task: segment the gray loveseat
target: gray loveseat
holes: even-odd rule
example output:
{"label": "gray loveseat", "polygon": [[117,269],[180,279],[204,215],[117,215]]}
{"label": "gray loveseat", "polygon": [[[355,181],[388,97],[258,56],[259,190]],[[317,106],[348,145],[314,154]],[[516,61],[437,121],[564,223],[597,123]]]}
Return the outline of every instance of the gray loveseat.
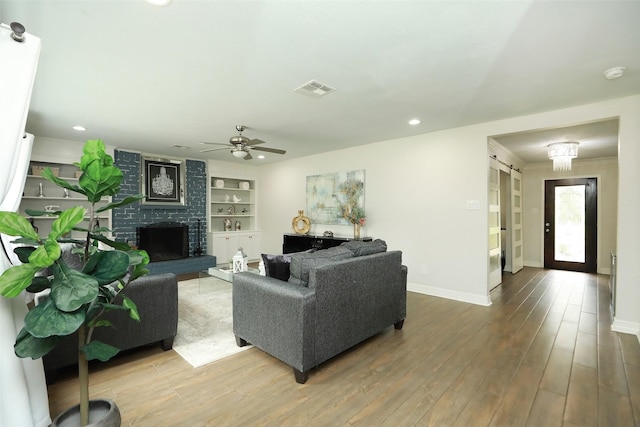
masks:
{"label": "gray loveseat", "polygon": [[[129,318],[128,313],[118,310],[106,314],[105,319],[112,321],[113,327],[101,327],[94,330],[93,338],[114,346],[122,351],[154,343],[160,342],[164,350],[170,350],[177,332],[178,314],[178,285],[177,276],[172,273],[160,274],[143,276],[130,283],[126,290],[126,295],[135,302],[140,315],[141,321],[137,322]],[[77,364],[78,357],[77,352],[78,339],[76,333],[64,338],[62,343],[58,345],[50,352],[43,357],[45,372],[48,384],[55,381],[58,369]],[[62,255],[67,263],[74,264],[73,256],[67,247]]]}
{"label": "gray loveseat", "polygon": [[407,268],[402,265],[402,252],[392,251],[361,255],[362,251],[337,247],[312,253],[293,254],[290,261],[291,275],[288,281],[246,272],[234,274],[233,283],[233,328],[237,344],[243,346],[250,343],[292,367],[298,384],[306,382],[311,369],[392,325],[401,330],[406,314],[406,290]]}

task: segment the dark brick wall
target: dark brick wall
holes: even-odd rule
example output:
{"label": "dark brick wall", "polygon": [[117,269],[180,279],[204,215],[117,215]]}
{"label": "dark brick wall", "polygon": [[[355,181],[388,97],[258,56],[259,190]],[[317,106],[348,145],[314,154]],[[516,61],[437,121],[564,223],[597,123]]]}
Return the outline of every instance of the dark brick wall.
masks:
{"label": "dark brick wall", "polygon": [[[189,227],[189,235],[190,255],[193,255],[194,250],[197,246],[197,220],[201,219],[200,245],[206,255],[206,235],[207,223],[206,212],[207,170],[205,161],[186,160],[186,206],[171,207],[142,205],[138,202],[113,210],[112,215],[113,222],[112,227],[115,239],[122,241],[136,242],[136,227],[166,221],[186,223]],[[124,176],[119,193],[113,197],[113,201],[119,201],[129,196],[141,194],[140,175],[141,154],[119,150],[115,150],[114,157],[114,162],[122,171]]]}

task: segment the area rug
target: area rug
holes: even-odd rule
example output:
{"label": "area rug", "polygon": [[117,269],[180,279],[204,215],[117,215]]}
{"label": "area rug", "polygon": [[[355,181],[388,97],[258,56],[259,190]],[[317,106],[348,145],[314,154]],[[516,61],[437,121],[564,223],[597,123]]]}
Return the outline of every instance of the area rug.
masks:
{"label": "area rug", "polygon": [[250,346],[240,347],[236,345],[232,327],[232,284],[214,277],[180,281],[178,287],[178,308],[179,314],[177,334],[172,348],[194,367],[199,367],[227,357],[252,347]]}

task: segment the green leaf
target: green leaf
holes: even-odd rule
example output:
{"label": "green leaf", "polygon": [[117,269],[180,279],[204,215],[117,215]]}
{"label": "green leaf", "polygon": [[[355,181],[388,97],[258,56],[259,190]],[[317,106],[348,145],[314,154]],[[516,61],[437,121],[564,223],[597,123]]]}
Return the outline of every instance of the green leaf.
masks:
{"label": "green leaf", "polygon": [[150,259],[146,251],[142,250],[133,250],[137,255],[142,257],[142,261],[140,263],[134,262],[134,260],[131,261],[131,264],[134,265],[133,271],[131,275],[131,280],[134,280],[140,277],[149,273],[149,271],[146,267],[150,261]]}
{"label": "green leaf", "polygon": [[92,239],[94,235],[98,236],[102,235],[99,233],[107,233],[113,231],[107,227],[101,226],[102,227],[97,227],[93,228],[91,235],[91,237]]}
{"label": "green leaf", "polygon": [[129,317],[139,322],[140,320],[140,316],[136,305],[131,299],[124,295],[123,296],[123,306],[129,309]]}
{"label": "green leaf", "polygon": [[58,343],[62,338],[59,336],[52,336],[45,338],[37,338],[28,333],[24,327],[17,335],[14,347],[14,351],[17,356],[23,358],[30,357],[34,359],[40,358],[50,352]]}
{"label": "green leaf", "polygon": [[104,158],[107,154],[106,153],[106,148],[102,140],[98,139],[93,140],[87,140],[83,147],[83,154],[79,164],[76,164],[83,170],[85,170],[89,163],[95,160]]}
{"label": "green leaf", "polygon": [[95,328],[96,327],[108,327],[112,326],[112,323],[110,321],[106,320],[97,320],[93,319],[95,320],[90,321],[88,326],[91,327]]}
{"label": "green leaf", "polygon": [[54,265],[54,277],[51,288],[51,297],[59,309],[66,312],[73,312],[79,309],[83,305],[93,301],[98,296],[99,285],[97,280],[91,276],[73,269],[61,262]]}
{"label": "green leaf", "polygon": [[123,251],[128,251],[131,249],[128,243],[124,242],[120,242],[114,241],[110,239],[106,236],[101,235],[97,235],[91,234],[91,237],[95,240],[97,240],[115,249]]}
{"label": "green leaf", "polygon": [[51,266],[55,260],[59,259],[61,252],[60,247],[57,241],[53,240],[47,239],[44,244],[38,247],[33,251],[29,257],[29,263],[37,267],[41,268],[45,268]]}
{"label": "green leaf", "polygon": [[46,211],[27,208],[26,207],[25,212],[28,216],[41,216],[48,215],[51,213]]}
{"label": "green leaf", "polygon": [[69,335],[76,331],[83,323],[85,319],[85,314],[84,310],[78,310],[74,312],[67,312],[59,310],[56,306],[52,298],[47,298],[45,301],[37,305],[26,314],[25,319],[25,329],[32,335],[37,338],[46,338],[52,336],[62,336]]}
{"label": "green leaf", "polygon": [[56,240],[73,229],[76,224],[80,223],[83,219],[85,214],[85,210],[83,206],[76,206],[62,212],[58,218],[52,223],[51,231],[49,235],[49,239]]}
{"label": "green leaf", "polygon": [[108,251],[98,252],[90,257],[90,259],[84,272],[89,274],[97,280],[100,285],[108,284],[123,277],[127,274],[129,266],[129,255],[125,252],[117,250]]}
{"label": "green leaf", "polygon": [[17,255],[19,260],[23,263],[25,263],[29,262],[28,259],[30,255],[36,248],[32,246],[29,247],[25,246],[20,246],[22,247],[17,247],[13,250],[16,255]]}
{"label": "green leaf", "polygon": [[20,244],[35,247],[42,243],[38,240],[35,240],[27,238],[18,238],[13,240],[12,239],[11,243],[16,244]]}
{"label": "green leaf", "polygon": [[27,219],[14,212],[0,211],[0,233],[12,236],[21,236],[38,242],[39,237]]}
{"label": "green leaf", "polygon": [[79,181],[80,186],[85,189],[88,198],[92,203],[96,203],[104,196],[111,196],[116,194],[119,190],[123,175],[120,169],[115,166],[105,164],[98,159],[88,164],[84,172]]}
{"label": "green leaf", "polygon": [[128,310],[128,308],[121,305],[105,303],[101,303],[100,306],[102,308],[106,311],[124,310]]}
{"label": "green leaf", "polygon": [[49,181],[59,186],[78,193],[85,195],[84,190],[76,185],[71,184],[65,180],[54,175],[50,168],[45,168],[42,173],[42,176]]}
{"label": "green leaf", "polygon": [[37,293],[49,288],[50,288],[51,284],[49,280],[46,276],[37,276],[33,278],[32,283],[25,289],[29,292],[33,293]]}
{"label": "green leaf", "polygon": [[0,277],[0,295],[11,298],[17,296],[30,285],[35,274],[40,268],[27,264],[17,265],[4,271]]}
{"label": "green leaf", "polygon": [[94,203],[98,201],[104,196],[110,196],[116,194],[119,190],[120,184],[123,178],[122,172],[114,165],[112,157],[106,153],[104,143],[100,140],[88,140],[85,144],[83,150],[83,155],[80,162],[80,167],[83,172],[79,180],[79,184],[86,192],[85,194],[90,202]]}
{"label": "green leaf", "polygon": [[87,360],[99,360],[105,362],[109,360],[119,352],[117,348],[101,342],[97,340],[95,340],[79,349],[84,352]]}
{"label": "green leaf", "polygon": [[144,195],[140,194],[139,195],[126,197],[124,200],[116,202],[111,203],[107,205],[96,209],[96,213],[98,213],[110,210],[119,207],[131,204],[144,198]]}

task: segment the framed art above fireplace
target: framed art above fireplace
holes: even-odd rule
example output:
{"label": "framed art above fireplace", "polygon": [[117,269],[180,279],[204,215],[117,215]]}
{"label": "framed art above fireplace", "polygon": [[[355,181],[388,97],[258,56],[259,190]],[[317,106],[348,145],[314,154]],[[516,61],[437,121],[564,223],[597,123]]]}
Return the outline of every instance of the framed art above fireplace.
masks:
{"label": "framed art above fireplace", "polygon": [[141,161],[141,191],[144,197],[140,202],[144,205],[156,205],[185,206],[185,161],[181,160],[154,158],[142,156]]}

